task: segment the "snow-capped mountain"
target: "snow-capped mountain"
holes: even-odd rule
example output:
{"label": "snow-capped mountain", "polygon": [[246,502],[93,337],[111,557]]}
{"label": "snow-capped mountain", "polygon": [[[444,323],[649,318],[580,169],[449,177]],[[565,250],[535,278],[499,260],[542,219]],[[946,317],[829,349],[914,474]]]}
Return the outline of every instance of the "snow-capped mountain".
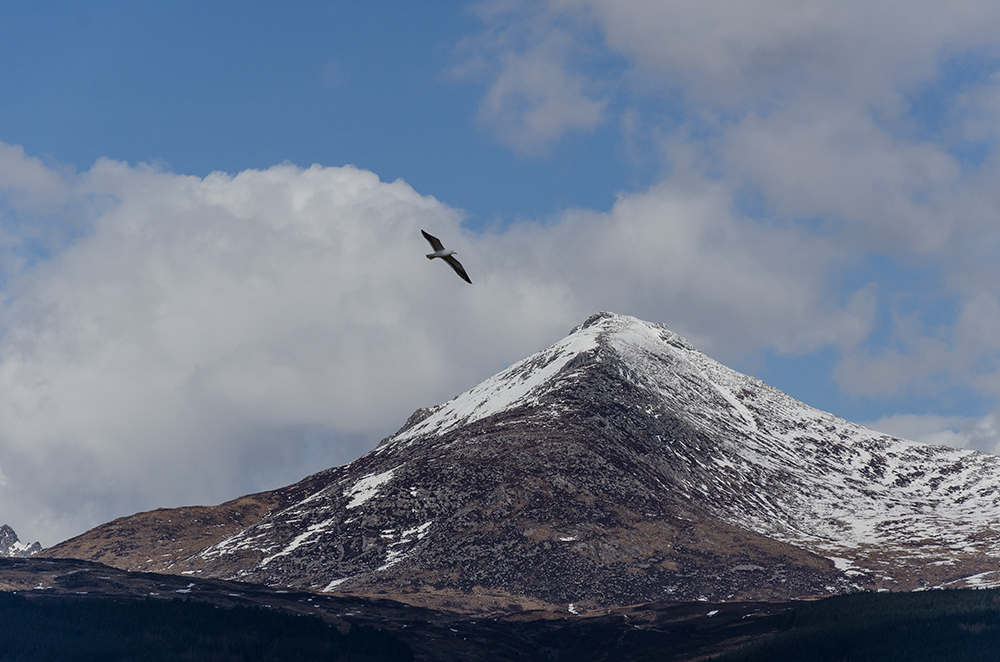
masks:
{"label": "snow-capped mountain", "polygon": [[480,596],[495,603],[609,605],[668,599],[775,599],[875,588],[902,589],[1000,583],[1000,457],[978,452],[920,445],[881,434],[812,408],[761,382],[713,361],[663,325],[600,312],[550,347],[521,361],[446,403],[416,412],[400,430],[355,462],[316,474],[295,485],[213,508],[162,510],[117,520],[47,551],[55,555],[85,558],[132,569],[199,574],[320,590],[385,591],[397,597],[448,594],[458,601]]}
{"label": "snow-capped mountain", "polygon": [[19,541],[18,537],[12,528],[5,524],[0,527],[0,557],[27,557],[35,554],[42,550],[40,543],[36,542],[29,545]]}

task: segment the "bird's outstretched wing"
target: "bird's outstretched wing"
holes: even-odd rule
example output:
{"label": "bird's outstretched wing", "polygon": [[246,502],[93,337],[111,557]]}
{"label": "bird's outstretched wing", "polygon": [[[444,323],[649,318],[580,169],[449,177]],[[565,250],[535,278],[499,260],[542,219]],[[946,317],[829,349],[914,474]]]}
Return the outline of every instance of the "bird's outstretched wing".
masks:
{"label": "bird's outstretched wing", "polygon": [[450,255],[443,258],[454,270],[461,278],[470,284],[473,284],[460,262],[453,256]]}
{"label": "bird's outstretched wing", "polygon": [[430,244],[432,248],[435,252],[444,250],[442,242],[437,238],[421,230],[421,232],[424,237]]}

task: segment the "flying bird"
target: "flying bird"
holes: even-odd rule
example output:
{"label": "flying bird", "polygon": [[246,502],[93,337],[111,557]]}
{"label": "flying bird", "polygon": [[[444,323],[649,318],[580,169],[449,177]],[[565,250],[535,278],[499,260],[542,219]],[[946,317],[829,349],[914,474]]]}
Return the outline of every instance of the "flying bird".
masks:
{"label": "flying bird", "polygon": [[441,258],[451,266],[454,270],[462,279],[471,284],[472,282],[460,262],[454,257],[457,253],[451,250],[445,249],[441,241],[437,238],[421,230],[422,235],[430,244],[434,252],[425,256],[429,259]]}

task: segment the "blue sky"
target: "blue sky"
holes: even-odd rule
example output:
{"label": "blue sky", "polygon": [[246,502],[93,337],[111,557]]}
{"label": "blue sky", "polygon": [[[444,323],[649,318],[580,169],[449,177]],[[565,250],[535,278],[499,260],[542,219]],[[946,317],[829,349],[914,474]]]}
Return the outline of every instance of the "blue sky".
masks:
{"label": "blue sky", "polygon": [[455,50],[461,40],[483,26],[467,2],[441,2],[429,7],[407,2],[303,2],[280,6],[264,2],[172,3],[98,2],[82,7],[74,3],[22,4],[5,18],[2,36],[2,83],[7,101],[3,121],[6,143],[24,145],[30,154],[85,170],[100,157],[157,164],[179,173],[203,176],[215,170],[234,172],[290,161],[301,166],[355,164],[389,181],[402,178],[423,193],[465,210],[472,225],[552,214],[568,206],[610,209],[616,190],[650,181],[650,174],[630,164],[620,148],[615,131],[605,128],[559,145],[549,158],[525,159],[501,144],[476,121],[476,111],[488,81],[458,71],[463,59]]}
{"label": "blue sky", "polygon": [[[894,3],[755,0],[746,3],[573,0],[531,3],[507,0],[475,3],[219,2],[5,3],[0,14],[0,243],[3,306],[0,315],[0,520],[45,545],[117,516],[159,506],[215,502],[279,485],[358,456],[400,426],[412,409],[441,402],[560,337],[594,311],[607,309],[670,325],[716,359],[769,382],[812,405],[908,438],[995,451],[1000,447],[1000,272],[996,258],[1000,242],[1000,8],[984,1]],[[422,226],[458,249],[475,283],[472,288],[423,259]]]}

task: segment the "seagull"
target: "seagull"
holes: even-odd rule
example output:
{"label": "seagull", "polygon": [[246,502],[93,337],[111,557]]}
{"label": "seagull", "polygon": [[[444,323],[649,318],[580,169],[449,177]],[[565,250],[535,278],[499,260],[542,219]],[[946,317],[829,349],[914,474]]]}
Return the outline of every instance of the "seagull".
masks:
{"label": "seagull", "polygon": [[462,279],[471,284],[472,282],[460,262],[454,257],[457,253],[451,250],[445,249],[441,241],[437,238],[421,230],[422,235],[430,244],[434,252],[425,256],[429,259],[441,258],[451,266],[454,270]]}

